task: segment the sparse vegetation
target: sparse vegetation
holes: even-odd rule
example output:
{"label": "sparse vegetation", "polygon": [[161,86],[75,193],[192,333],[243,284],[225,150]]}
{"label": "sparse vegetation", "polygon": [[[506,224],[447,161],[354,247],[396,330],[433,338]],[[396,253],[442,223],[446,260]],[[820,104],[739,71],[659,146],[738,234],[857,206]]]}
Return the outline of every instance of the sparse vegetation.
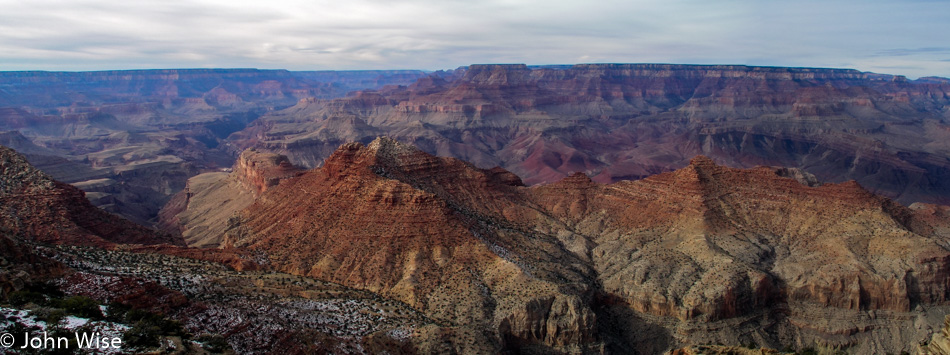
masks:
{"label": "sparse vegetation", "polygon": [[[215,263],[159,254],[140,254],[81,247],[58,246],[41,248],[41,252],[83,273],[81,284],[62,284],[66,292],[82,292],[103,300],[112,297],[102,286],[118,282],[124,277],[153,281],[171,290],[180,292],[201,307],[175,309],[170,315],[163,315],[138,308],[126,303],[111,302],[106,308],[103,319],[129,325],[123,337],[125,344],[141,350],[167,346],[165,339],[179,336],[188,339],[190,334],[203,334],[201,338],[193,340],[208,352],[228,352],[230,348],[239,353],[267,349],[289,332],[307,328],[314,334],[298,339],[312,339],[314,343],[309,345],[317,349],[328,344],[351,344],[340,346],[355,348],[362,337],[386,329],[402,329],[406,331],[430,322],[418,312],[399,302],[382,298],[375,294],[301,276],[265,271],[237,272]],[[88,299],[65,297],[76,309],[90,311]],[[232,334],[226,338],[219,334]]]}

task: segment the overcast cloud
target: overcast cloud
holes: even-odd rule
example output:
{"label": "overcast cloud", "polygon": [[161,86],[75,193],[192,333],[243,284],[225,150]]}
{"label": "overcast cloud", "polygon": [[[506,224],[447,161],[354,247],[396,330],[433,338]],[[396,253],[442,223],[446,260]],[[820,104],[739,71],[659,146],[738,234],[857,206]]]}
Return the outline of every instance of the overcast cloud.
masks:
{"label": "overcast cloud", "polygon": [[933,75],[950,77],[950,19],[950,1],[786,1],[756,0],[734,1],[558,1],[512,0],[467,1],[437,0],[390,1],[376,0],[319,1],[289,0],[252,1],[192,0],[187,1],[41,0],[0,0],[0,70],[90,70],[156,68],[230,67],[282,68],[296,70],[360,69],[448,69],[475,63],[566,64],[596,62],[645,62],[840,67],[915,77]]}

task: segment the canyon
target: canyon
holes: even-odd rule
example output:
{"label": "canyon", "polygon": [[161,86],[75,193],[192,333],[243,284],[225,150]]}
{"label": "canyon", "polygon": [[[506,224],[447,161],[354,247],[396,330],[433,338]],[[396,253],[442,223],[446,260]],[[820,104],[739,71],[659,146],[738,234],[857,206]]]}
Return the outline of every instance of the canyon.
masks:
{"label": "canyon", "polygon": [[735,168],[769,165],[801,168],[824,181],[839,182],[853,179],[875,192],[908,204],[915,202],[948,203],[948,150],[950,86],[946,80],[926,79],[911,81],[901,77],[863,73],[855,70],[729,66],[634,64],[594,64],[567,66],[530,67],[523,65],[474,65],[449,72],[436,73],[407,86],[359,91],[345,98],[331,100],[307,99],[285,110],[268,113],[231,137],[237,147],[251,147],[285,155],[298,165],[316,168],[338,145],[355,140],[365,144],[382,133],[431,153],[466,160],[486,169],[498,165],[522,177],[527,184],[550,183],[579,171],[599,182],[633,180],[686,166],[692,157],[703,154]]}
{"label": "canyon", "polygon": [[[725,167],[702,155],[692,159],[687,167],[638,180],[601,185],[580,172],[550,184],[527,187],[518,176],[500,168],[482,169],[458,159],[436,157],[385,136],[368,144],[348,143],[338,148],[321,167],[281,180],[230,216],[219,245],[259,255],[258,262],[280,272],[334,282],[405,303],[435,321],[476,336],[453,344],[456,351],[497,351],[653,353],[691,344],[752,344],[773,349],[823,346],[861,353],[909,351],[941,327],[950,290],[947,207],[919,203],[908,207],[871,193],[854,181],[826,185],[796,169],[765,167],[738,169]],[[220,181],[246,181],[274,169],[283,158],[270,156],[257,172],[237,168]],[[192,200],[181,214],[209,213],[208,204]],[[187,221],[178,223],[185,230],[192,228]],[[210,184],[209,191],[225,191]],[[192,199],[202,193],[190,189]]]}
{"label": "canyon", "polygon": [[81,187],[96,205],[142,224],[158,224],[158,211],[197,174],[225,170],[248,148],[284,156],[301,168],[316,168],[341,144],[356,141],[366,144],[384,134],[436,155],[457,157],[483,168],[502,167],[522,177],[528,185],[553,182],[580,171],[601,183],[632,180],[685,167],[695,155],[706,155],[727,166],[744,168],[765,165],[799,168],[826,182],[857,181],[874,192],[904,203],[949,203],[950,80],[932,77],[909,80],[903,77],[841,69],[659,64],[584,64],[537,66],[515,65],[473,65],[446,71],[345,71],[303,72],[244,69],[207,69],[89,72],[4,72],[0,79],[0,142],[21,152],[55,178]]}
{"label": "canyon", "polygon": [[291,72],[283,70],[228,69],[182,69],[87,72],[1,72],[0,80],[0,143],[23,153],[33,163],[57,179],[80,187],[97,206],[142,224],[155,224],[159,209],[176,193],[183,189],[187,179],[202,172],[215,171],[232,164],[234,156],[228,149],[227,136],[267,112],[292,106],[301,98],[334,98],[344,96],[348,91],[409,82],[424,73],[417,71]]}
{"label": "canyon", "polygon": [[[160,314],[196,337],[216,336],[237,353],[294,352],[365,353],[725,353],[828,350],[855,353],[939,353],[946,349],[945,317],[950,306],[950,80],[935,77],[915,79],[843,69],[657,64],[502,65],[486,64],[441,71],[344,71],[304,72],[246,69],[205,69],[86,72],[0,72],[0,146],[0,202],[0,302],[40,289]],[[162,341],[204,348],[201,342],[176,333]]]}

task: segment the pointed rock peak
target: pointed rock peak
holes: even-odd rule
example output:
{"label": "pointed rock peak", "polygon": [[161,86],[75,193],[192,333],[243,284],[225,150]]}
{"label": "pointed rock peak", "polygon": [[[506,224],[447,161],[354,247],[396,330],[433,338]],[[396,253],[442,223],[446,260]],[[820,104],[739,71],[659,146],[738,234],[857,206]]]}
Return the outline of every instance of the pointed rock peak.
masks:
{"label": "pointed rock peak", "polygon": [[337,175],[349,166],[353,164],[358,154],[365,149],[363,144],[359,142],[350,142],[342,145],[333,152],[324,162],[322,170],[332,175]]}
{"label": "pointed rock peak", "polygon": [[356,142],[344,144],[325,160],[324,169],[329,172],[340,172],[357,167],[371,167],[380,168],[387,171],[410,164],[424,162],[435,158],[411,145],[399,142],[389,137],[379,137],[365,146]]}

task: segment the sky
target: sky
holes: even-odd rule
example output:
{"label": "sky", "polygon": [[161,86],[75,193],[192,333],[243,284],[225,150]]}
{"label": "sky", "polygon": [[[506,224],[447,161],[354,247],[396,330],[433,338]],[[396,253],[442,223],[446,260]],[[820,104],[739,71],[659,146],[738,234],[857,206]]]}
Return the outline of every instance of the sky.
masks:
{"label": "sky", "polygon": [[676,1],[597,0],[577,1],[494,0],[478,1],[434,0],[277,0],[257,1],[227,0],[0,0],[0,71],[17,70],[79,71],[92,70],[179,68],[246,68],[311,70],[396,69],[444,70],[477,63],[573,64],[578,63],[641,63],[730,64],[848,68],[911,77],[950,75],[950,0],[854,1],[774,1],[770,0]]}

